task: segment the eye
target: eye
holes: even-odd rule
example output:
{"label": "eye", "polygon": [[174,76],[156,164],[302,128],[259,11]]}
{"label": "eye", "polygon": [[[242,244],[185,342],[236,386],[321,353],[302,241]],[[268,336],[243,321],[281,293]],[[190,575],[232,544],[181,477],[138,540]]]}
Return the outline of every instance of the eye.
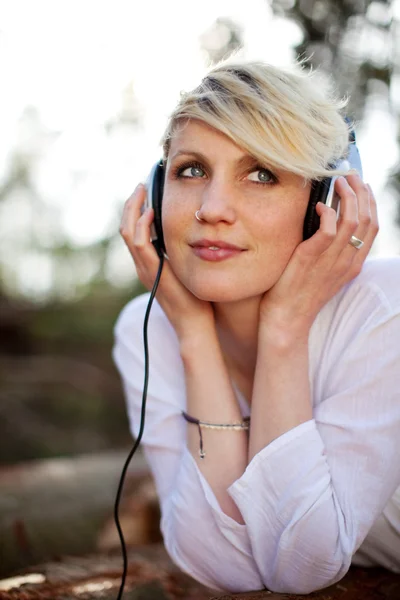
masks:
{"label": "eye", "polygon": [[177,176],[179,177],[194,178],[202,178],[206,175],[204,169],[199,165],[193,164],[191,165],[182,165],[178,170]]}
{"label": "eye", "polygon": [[248,175],[248,179],[257,183],[268,184],[274,183],[278,180],[273,173],[267,169],[262,167],[258,167]]}

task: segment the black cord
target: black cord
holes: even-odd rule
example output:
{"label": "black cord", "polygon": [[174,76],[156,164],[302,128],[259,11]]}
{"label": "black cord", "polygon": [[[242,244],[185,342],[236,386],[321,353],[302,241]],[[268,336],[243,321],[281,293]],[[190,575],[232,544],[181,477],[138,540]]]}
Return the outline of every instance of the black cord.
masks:
{"label": "black cord", "polygon": [[144,378],[141,413],[141,418],[138,436],[133,447],[130,452],[123,467],[118,487],[114,509],[114,517],[120,540],[123,559],[123,570],[120,589],[116,600],[121,600],[125,584],[126,579],[128,562],[127,557],[126,547],[118,515],[119,505],[126,473],[131,459],[139,445],[144,431],[146,403],[149,373],[149,358],[147,330],[151,307],[156,293],[161,276],[164,260],[164,255],[160,253],[160,261],[158,270],[148,303],[144,319],[143,330],[144,354]]}

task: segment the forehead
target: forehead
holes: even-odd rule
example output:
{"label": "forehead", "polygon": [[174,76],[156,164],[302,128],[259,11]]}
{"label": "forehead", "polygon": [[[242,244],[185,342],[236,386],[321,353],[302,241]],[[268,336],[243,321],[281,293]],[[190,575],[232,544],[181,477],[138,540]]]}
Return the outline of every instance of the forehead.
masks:
{"label": "forehead", "polygon": [[227,158],[240,158],[248,153],[222,132],[199,120],[190,119],[177,124],[170,142],[168,161],[171,161],[183,153],[198,152],[208,155],[219,154],[223,153]]}
{"label": "forehead", "polygon": [[310,183],[305,178],[290,171],[274,167],[265,160],[259,159],[241,147],[226,135],[208,124],[196,119],[188,119],[177,124],[171,139],[167,162],[167,173],[170,166],[185,158],[193,158],[206,161],[216,167],[229,164],[236,168],[238,166],[249,166],[257,164],[261,164],[270,169],[278,176],[282,184],[309,189]]}

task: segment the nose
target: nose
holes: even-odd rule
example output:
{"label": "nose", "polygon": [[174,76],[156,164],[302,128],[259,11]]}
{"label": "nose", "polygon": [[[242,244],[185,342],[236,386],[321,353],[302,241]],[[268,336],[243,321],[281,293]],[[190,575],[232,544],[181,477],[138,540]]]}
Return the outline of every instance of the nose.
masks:
{"label": "nose", "polygon": [[209,181],[203,190],[201,198],[201,204],[197,214],[199,219],[210,224],[216,224],[220,222],[225,222],[229,224],[234,223],[236,219],[235,198],[235,191],[234,186],[224,179],[215,177]]}

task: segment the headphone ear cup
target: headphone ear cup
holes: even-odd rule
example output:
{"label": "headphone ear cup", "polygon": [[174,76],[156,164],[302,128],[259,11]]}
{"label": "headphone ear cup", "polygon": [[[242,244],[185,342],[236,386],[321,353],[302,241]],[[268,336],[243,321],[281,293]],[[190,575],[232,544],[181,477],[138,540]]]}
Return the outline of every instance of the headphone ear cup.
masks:
{"label": "headphone ear cup", "polygon": [[303,228],[303,240],[307,240],[318,230],[320,223],[320,219],[316,211],[316,206],[319,201],[325,203],[330,189],[331,182],[331,178],[325,178],[320,181],[316,180],[312,181],[309,201],[305,217]]}
{"label": "headphone ear cup", "polygon": [[162,254],[166,252],[162,227],[162,203],[165,173],[162,161],[161,161],[156,165],[151,183],[152,187],[151,192],[152,205],[154,212],[154,223],[155,237],[153,240],[153,244],[158,254]]}
{"label": "headphone ear cup", "polygon": [[[319,201],[338,210],[338,203],[334,193],[334,178],[327,177],[319,181],[312,181],[310,196],[303,227],[303,239],[305,240],[311,237],[318,229],[320,224],[320,220],[316,212],[316,206]],[[342,169],[346,171],[350,168],[355,168],[362,178],[362,166],[360,157],[356,142],[355,129],[351,129],[349,133],[349,142],[347,158],[341,160],[335,165],[331,165],[330,168]],[[345,116],[345,121],[349,124],[349,119]]]}

